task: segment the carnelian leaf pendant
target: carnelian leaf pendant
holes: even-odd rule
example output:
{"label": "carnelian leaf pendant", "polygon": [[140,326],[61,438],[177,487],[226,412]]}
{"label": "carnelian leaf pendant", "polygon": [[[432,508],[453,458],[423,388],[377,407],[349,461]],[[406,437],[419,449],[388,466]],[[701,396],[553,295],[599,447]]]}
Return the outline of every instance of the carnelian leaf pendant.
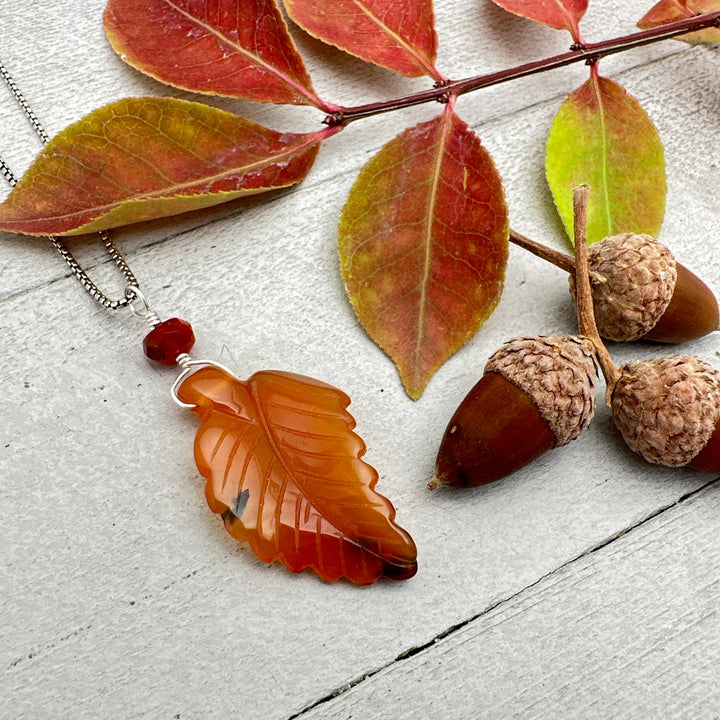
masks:
{"label": "carnelian leaf pendant", "polygon": [[370,584],[384,576],[396,580],[411,578],[417,570],[416,548],[411,536],[394,522],[395,510],[389,501],[374,490],[379,474],[361,459],[367,447],[353,429],[356,421],[346,410],[351,398],[336,388],[311,378],[279,371],[262,371],[243,382],[219,367],[210,364],[190,374],[177,387],[177,399],[191,406],[202,422],[195,439],[195,458],[200,473],[207,479],[206,496],[211,510],[221,516],[231,536],[247,543],[263,562],[278,560],[295,573],[311,567],[323,580],[334,581],[344,577],[356,584]]}

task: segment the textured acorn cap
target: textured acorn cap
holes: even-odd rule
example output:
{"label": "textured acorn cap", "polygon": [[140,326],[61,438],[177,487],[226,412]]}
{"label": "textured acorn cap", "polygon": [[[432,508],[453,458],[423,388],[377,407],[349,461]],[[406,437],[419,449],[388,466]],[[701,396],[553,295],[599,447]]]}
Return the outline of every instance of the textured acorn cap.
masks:
{"label": "textured acorn cap", "polygon": [[[589,248],[588,261],[592,284],[593,301],[596,323],[601,336],[614,341],[631,341],[640,338],[652,329],[665,312],[673,295],[677,278],[676,259],[665,245],[646,234],[625,233],[605,238]],[[574,277],[570,276],[571,294],[575,297]]]}
{"label": "textured acorn cap", "polygon": [[589,340],[575,335],[539,337],[520,337],[507,342],[491,356],[485,368],[485,372],[496,372],[525,392],[534,402],[543,418],[554,432],[556,447],[564,445],[575,439],[590,424],[595,410],[595,382],[597,375],[597,363],[593,346]]}
{"label": "textured acorn cap", "polygon": [[623,366],[612,394],[611,405],[615,423],[629,447],[651,463],[674,467],[686,466],[696,457],[709,441],[720,416],[720,373],[701,359],[685,355],[672,355],[644,362],[637,362]]}

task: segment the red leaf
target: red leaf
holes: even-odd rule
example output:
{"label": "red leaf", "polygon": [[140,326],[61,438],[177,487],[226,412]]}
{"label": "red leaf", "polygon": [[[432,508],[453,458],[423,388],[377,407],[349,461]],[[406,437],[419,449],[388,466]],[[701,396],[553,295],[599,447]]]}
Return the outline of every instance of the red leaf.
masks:
{"label": "red leaf", "polygon": [[326,111],[330,109],[316,96],[309,76],[274,0],[109,0],[104,15],[105,32],[114,50],[128,63],[137,69],[169,85],[197,92],[244,98],[261,102],[304,104],[313,104]]}
{"label": "red leaf", "polygon": [[171,98],[128,98],[100,108],[62,132],[47,145],[0,208],[0,229],[36,235],[79,234],[194,210],[270,189],[285,187],[300,181],[309,172],[321,143],[334,129],[305,134],[279,133],[235,115],[201,104]]}
{"label": "red leaf", "polygon": [[345,204],[339,228],[339,244],[342,271],[350,300],[364,328],[396,363],[408,394],[416,400],[437,368],[474,335],[500,299],[508,253],[508,219],[501,180],[491,158],[474,133],[448,107],[441,116],[407,130],[388,143],[362,170]]}
{"label": "red leaf", "polygon": [[432,0],[336,0],[330,4],[325,0],[284,0],[286,9],[291,18],[307,32],[323,41],[368,61],[409,76],[428,75],[435,79],[443,79],[434,66],[437,52],[437,39],[434,27],[434,13]]}
{"label": "red leaf", "polygon": [[[692,17],[696,15],[720,10],[720,0],[662,0],[652,7],[638,23],[638,28],[647,29]],[[692,43],[720,43],[720,29],[713,28],[706,29],[676,37],[676,39]]]}
{"label": "red leaf", "polygon": [[577,41],[580,37],[578,24],[588,8],[588,0],[492,0],[499,6],[510,12],[557,29],[568,30]]}
{"label": "red leaf", "polygon": [[352,431],[356,423],[346,409],[351,399],[338,389],[316,380],[283,372],[263,371],[244,382],[211,365],[193,373],[179,385],[178,399],[195,406],[194,411],[203,421],[195,440],[195,458],[201,474],[207,478],[206,494],[211,510],[221,515],[230,534],[240,541],[247,541],[257,556],[266,563],[278,559],[295,573],[310,567],[321,577],[332,582],[344,576],[356,584],[369,584],[384,576],[397,580],[413,577],[417,568],[415,545],[410,536],[394,523],[395,510],[387,499],[373,490],[379,474],[361,459],[366,444]]}

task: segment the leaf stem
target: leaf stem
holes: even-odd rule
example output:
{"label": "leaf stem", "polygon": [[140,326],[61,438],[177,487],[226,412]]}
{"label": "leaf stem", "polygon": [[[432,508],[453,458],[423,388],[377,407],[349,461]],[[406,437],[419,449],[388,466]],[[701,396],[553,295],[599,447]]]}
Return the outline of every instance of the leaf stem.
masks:
{"label": "leaf stem", "polygon": [[598,332],[594,315],[592,293],[588,268],[587,235],[587,209],[590,189],[588,185],[580,185],[574,189],[573,201],[574,215],[574,229],[576,256],[575,261],[575,286],[577,315],[580,334],[590,340],[595,348],[599,364],[605,378],[607,387],[606,394],[606,402],[609,406],[612,391],[619,377],[619,373],[611,357]]}
{"label": "leaf stem", "polygon": [[720,11],[715,11],[635,33],[595,43],[576,44],[567,52],[505,70],[455,81],[438,81],[432,89],[395,99],[350,107],[339,106],[336,112],[327,115],[324,122],[329,125],[345,125],[356,120],[433,101],[446,102],[449,96],[457,96],[480,89],[579,62],[594,64],[599,58],[675,37],[708,27],[720,27]]}

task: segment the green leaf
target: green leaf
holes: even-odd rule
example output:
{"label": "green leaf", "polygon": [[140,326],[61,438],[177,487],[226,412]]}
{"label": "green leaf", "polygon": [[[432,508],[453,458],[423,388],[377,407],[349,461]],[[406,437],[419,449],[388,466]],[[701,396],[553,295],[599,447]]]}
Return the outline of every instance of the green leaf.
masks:
{"label": "green leaf", "polygon": [[590,243],[621,232],[646,233],[656,237],[663,222],[666,191],[664,151],[657,129],[639,103],[617,83],[601,76],[593,69],[591,78],[564,101],[552,125],[546,151],[546,176],[558,210],[571,240],[573,236],[572,189],[584,182],[591,186],[588,214],[588,237]]}
{"label": "green leaf", "polygon": [[454,113],[450,104],[441,116],[404,131],[381,149],[362,170],[348,197],[339,225],[339,248],[343,278],[354,310],[368,333],[395,362],[410,398],[417,399],[436,370],[474,335],[500,300],[508,254],[508,219],[502,184],[491,157],[476,135]]}
{"label": "green leaf", "polygon": [[127,98],[100,108],[69,127],[48,143],[0,208],[0,230],[37,235],[75,235],[171,215],[210,206],[248,195],[297,183],[309,172],[321,143],[335,128],[307,134],[279,133],[235,115],[205,105],[172,98]]}

